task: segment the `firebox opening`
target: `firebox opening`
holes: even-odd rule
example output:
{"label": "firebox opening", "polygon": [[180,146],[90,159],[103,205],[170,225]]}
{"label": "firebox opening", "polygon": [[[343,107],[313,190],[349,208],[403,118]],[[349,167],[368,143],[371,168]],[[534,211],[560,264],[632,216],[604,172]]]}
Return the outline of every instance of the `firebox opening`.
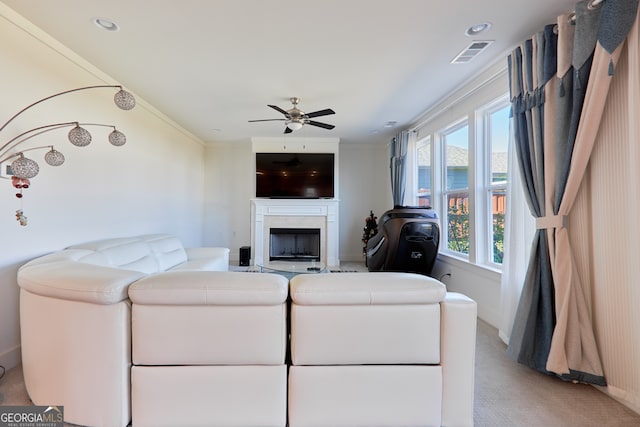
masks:
{"label": "firebox opening", "polygon": [[269,261],[279,260],[296,261],[320,261],[320,228],[271,228],[269,235]]}

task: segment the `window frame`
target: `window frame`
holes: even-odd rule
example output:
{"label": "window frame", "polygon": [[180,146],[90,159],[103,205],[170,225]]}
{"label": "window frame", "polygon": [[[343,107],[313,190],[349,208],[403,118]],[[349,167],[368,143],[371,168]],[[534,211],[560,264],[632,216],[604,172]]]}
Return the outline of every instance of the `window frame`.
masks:
{"label": "window frame", "polygon": [[[508,178],[498,183],[494,183],[492,177],[493,144],[492,131],[492,115],[497,112],[505,108],[510,108],[510,101],[507,94],[504,95],[489,102],[476,109],[476,115],[477,125],[482,137],[476,139],[476,146],[484,155],[482,167],[482,174],[481,185],[478,192],[483,195],[481,204],[478,209],[484,229],[480,231],[484,234],[483,248],[479,248],[478,255],[479,263],[483,264],[491,268],[498,269],[502,269],[502,264],[494,262],[493,251],[494,240],[493,225],[493,213],[492,209],[493,203],[492,196],[493,192],[499,190],[504,191],[506,196]],[[507,138],[510,138],[509,126],[507,128]]]}

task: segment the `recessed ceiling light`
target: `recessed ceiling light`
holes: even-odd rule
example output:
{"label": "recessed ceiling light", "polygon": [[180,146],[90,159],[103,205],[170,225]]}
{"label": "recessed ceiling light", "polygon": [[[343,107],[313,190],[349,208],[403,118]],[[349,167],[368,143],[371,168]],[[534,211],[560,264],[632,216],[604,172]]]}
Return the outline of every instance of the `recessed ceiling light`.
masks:
{"label": "recessed ceiling light", "polygon": [[493,25],[489,22],[485,22],[477,24],[471,26],[465,30],[465,35],[469,37],[472,37],[484,32],[488,31],[492,26]]}
{"label": "recessed ceiling light", "polygon": [[113,32],[119,31],[120,27],[117,23],[109,19],[105,18],[93,18],[92,21],[98,28],[108,31]]}

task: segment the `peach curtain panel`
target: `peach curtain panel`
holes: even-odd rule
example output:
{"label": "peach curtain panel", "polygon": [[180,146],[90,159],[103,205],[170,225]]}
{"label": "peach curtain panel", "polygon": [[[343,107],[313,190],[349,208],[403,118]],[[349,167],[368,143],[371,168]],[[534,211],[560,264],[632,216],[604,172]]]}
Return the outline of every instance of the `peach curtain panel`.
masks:
{"label": "peach curtain panel", "polygon": [[[536,215],[538,231],[547,237],[539,236],[533,247],[546,243],[548,251],[538,250],[533,253],[530,269],[535,273],[527,276],[514,324],[508,352],[520,362],[543,372],[556,374],[563,379],[600,385],[606,385],[600,354],[594,332],[590,281],[584,279],[574,256],[567,219],[574,205],[597,137],[611,82],[615,77],[615,67],[623,49],[627,49],[624,39],[637,33],[637,0],[606,0],[598,5],[589,0],[577,3],[575,13],[561,15],[553,28],[557,44],[546,27],[543,47],[536,36],[530,56],[525,52],[522,69],[536,69],[536,57],[544,57],[545,61],[539,68],[546,70],[555,66],[556,73],[543,83],[538,109],[543,113],[542,139],[535,144],[543,147],[541,171],[528,172],[543,180],[543,189],[532,195],[541,205],[540,213]],[[512,84],[512,97],[514,108],[514,127],[539,127],[534,121],[527,122],[527,115],[517,114],[517,98],[523,94],[515,91]],[[511,80],[520,78],[513,64],[522,54],[512,54],[509,59]],[[540,266],[546,265],[546,255],[551,267],[551,278],[540,275]],[[516,133],[516,145],[529,144]],[[521,170],[531,169],[531,163],[521,162]],[[547,60],[556,54],[555,60]]]}

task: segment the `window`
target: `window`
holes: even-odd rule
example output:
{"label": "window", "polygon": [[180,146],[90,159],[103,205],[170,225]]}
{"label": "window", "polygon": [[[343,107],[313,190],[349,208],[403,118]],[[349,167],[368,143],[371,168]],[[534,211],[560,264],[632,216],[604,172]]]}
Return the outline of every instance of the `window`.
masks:
{"label": "window", "polygon": [[491,102],[476,106],[451,121],[440,120],[431,130],[425,127],[419,131],[420,137],[416,142],[414,172],[417,177],[414,193],[416,204],[420,206],[433,206],[438,214],[441,224],[440,252],[468,262],[496,269],[501,268],[504,251],[504,225],[508,174],[507,167],[509,136],[509,112],[510,106],[506,95]]}
{"label": "window", "polygon": [[468,255],[470,247],[469,188],[469,129],[465,122],[445,131],[441,137],[444,153],[445,173],[443,191],[442,191],[446,215],[442,217],[447,226],[443,233],[447,249],[460,254]]}

